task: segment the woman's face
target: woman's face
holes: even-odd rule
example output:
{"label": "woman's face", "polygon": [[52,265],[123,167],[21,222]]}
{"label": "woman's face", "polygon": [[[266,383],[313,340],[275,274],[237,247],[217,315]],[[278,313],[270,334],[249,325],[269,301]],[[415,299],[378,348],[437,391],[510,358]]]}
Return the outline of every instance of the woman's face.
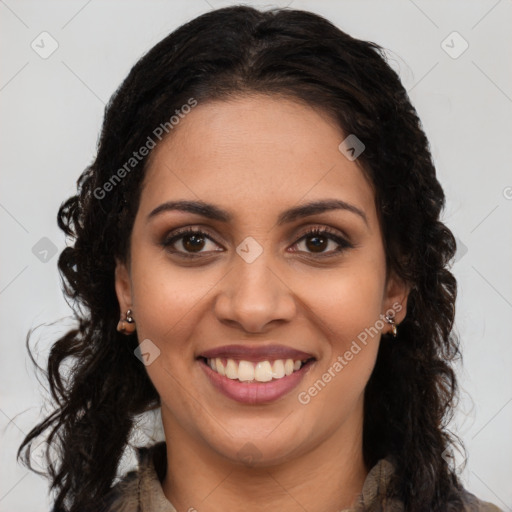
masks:
{"label": "woman's face", "polygon": [[[163,423],[169,443],[187,443],[213,456],[273,464],[299,456],[329,441],[358,445],[361,439],[364,389],[374,367],[381,333],[391,330],[382,320],[385,313],[395,313],[397,324],[405,317],[406,290],[396,279],[386,280],[385,254],[372,189],[355,161],[348,160],[338,148],[347,135],[321,112],[290,100],[257,96],[198,105],[175,126],[169,136],[153,150],[133,228],[129,266],[119,263],[116,272],[116,287],[122,312],[131,307],[149,375],[161,398]],[[173,209],[174,202],[202,203],[192,211]],[[185,227],[201,233],[175,237]],[[321,233],[303,236],[314,227]],[[306,207],[324,201],[326,206]]]}

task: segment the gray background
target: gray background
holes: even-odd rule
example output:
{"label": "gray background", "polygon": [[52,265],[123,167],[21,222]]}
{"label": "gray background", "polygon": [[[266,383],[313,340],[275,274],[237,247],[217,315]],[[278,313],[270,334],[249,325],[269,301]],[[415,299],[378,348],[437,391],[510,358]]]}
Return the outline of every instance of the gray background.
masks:
{"label": "gray background", "polygon": [[[15,463],[14,455],[23,436],[42,413],[43,395],[24,347],[28,329],[68,317],[60,323],[36,331],[38,361],[43,362],[53,339],[69,325],[69,311],[62,297],[56,266],[57,254],[66,244],[56,224],[56,213],[61,201],[74,193],[77,176],[93,159],[105,103],[138,58],[178,25],[210,9],[234,3],[226,1],[40,1],[0,0],[1,54],[0,92],[1,138],[0,226],[2,237],[0,248],[0,427],[1,437],[0,474],[0,511],[49,511],[46,481]],[[464,440],[470,458],[462,476],[468,490],[508,511],[512,511],[512,347],[510,329],[512,310],[512,174],[510,170],[512,137],[511,0],[409,1],[312,1],[288,0],[272,4],[319,12],[355,37],[371,40],[389,49],[392,66],[398,71],[423,122],[448,200],[444,220],[459,239],[460,247],[453,270],[459,283],[456,327],[462,341],[465,366],[457,368],[463,395],[451,428]],[[59,47],[48,56],[53,44]],[[255,6],[271,5],[252,1]]]}

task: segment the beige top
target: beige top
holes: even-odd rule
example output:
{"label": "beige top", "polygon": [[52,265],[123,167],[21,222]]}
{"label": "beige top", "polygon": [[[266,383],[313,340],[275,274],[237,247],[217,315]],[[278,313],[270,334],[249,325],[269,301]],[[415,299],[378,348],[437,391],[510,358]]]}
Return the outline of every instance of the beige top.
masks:
{"label": "beige top", "polygon": [[[176,508],[168,501],[162,489],[161,482],[165,473],[166,458],[165,443],[161,442],[147,449],[139,449],[139,466],[137,470],[129,473],[113,488],[108,498],[108,502],[104,512],[177,512]],[[403,512],[403,505],[398,500],[386,498],[385,491],[394,469],[393,464],[387,459],[381,459],[370,471],[366,478],[355,508],[342,510],[338,512]],[[462,497],[464,504],[463,512],[504,512],[494,505],[477,499],[474,495],[464,489]],[[192,506],[189,511],[195,511]]]}

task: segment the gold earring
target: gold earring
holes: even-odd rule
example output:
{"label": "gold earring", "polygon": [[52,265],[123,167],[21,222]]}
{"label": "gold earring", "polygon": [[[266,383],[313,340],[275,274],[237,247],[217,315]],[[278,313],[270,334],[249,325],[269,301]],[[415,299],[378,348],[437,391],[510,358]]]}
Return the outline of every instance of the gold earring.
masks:
{"label": "gold earring", "polygon": [[386,315],[385,318],[386,322],[391,325],[391,331],[393,338],[396,338],[397,336],[397,326],[395,322],[394,317],[390,316],[391,315]]}
{"label": "gold earring", "polygon": [[136,330],[136,326],[132,314],[132,310],[128,308],[124,319],[120,319],[117,326],[117,331],[121,332],[127,335],[132,334]]}

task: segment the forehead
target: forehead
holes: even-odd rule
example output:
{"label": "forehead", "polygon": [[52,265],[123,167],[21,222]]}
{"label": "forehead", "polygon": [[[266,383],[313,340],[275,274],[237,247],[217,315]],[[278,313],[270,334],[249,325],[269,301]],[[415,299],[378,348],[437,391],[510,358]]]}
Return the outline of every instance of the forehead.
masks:
{"label": "forehead", "polygon": [[346,136],[337,124],[322,111],[289,99],[264,96],[250,96],[227,101],[218,101],[199,104],[182,118],[166,138],[153,150],[148,163],[141,203],[143,209],[176,198],[202,199],[222,205],[227,209],[233,208],[267,212],[275,205],[293,204],[329,197],[336,197],[356,204],[371,216],[374,208],[374,196],[372,188],[357,163],[349,160],[339,151],[338,146]]}

